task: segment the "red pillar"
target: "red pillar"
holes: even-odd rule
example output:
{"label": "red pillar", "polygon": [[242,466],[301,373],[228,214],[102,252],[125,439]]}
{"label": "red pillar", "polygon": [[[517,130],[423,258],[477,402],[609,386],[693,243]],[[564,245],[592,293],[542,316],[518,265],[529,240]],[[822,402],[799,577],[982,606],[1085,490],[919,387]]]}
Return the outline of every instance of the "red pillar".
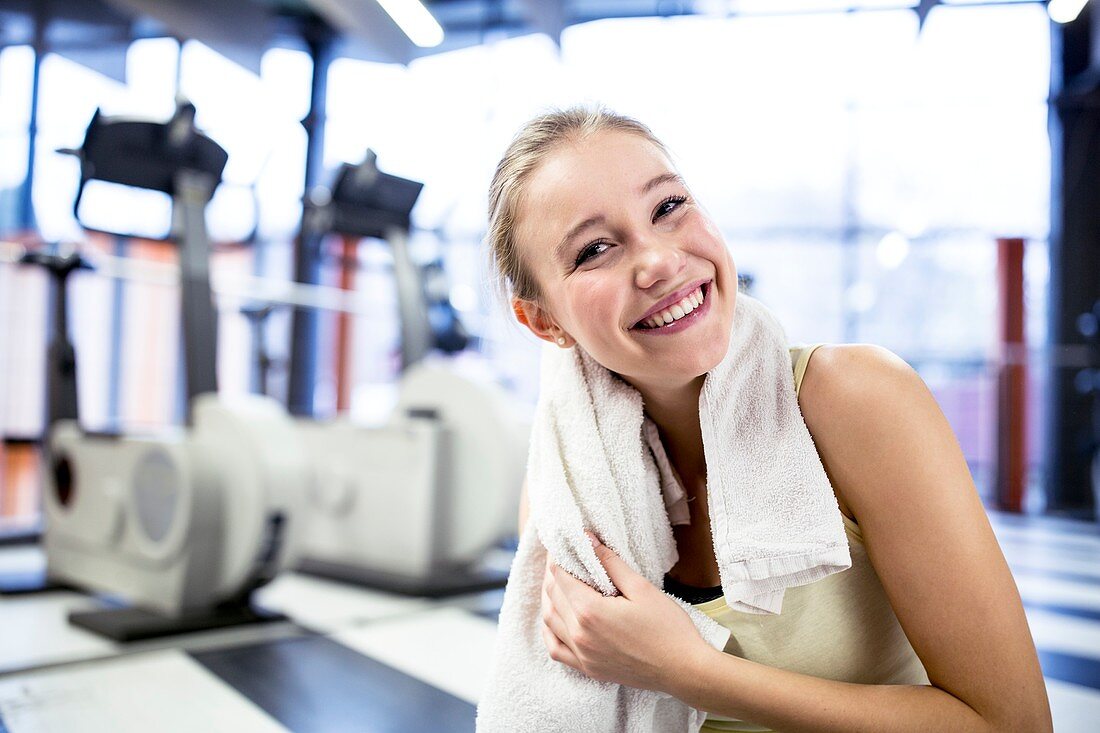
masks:
{"label": "red pillar", "polygon": [[997,458],[995,485],[996,504],[999,509],[1022,513],[1027,473],[1026,424],[1027,355],[1024,324],[1025,320],[1023,267],[1025,241],[1020,238],[998,238],[997,243],[998,322],[999,358],[997,371]]}
{"label": "red pillar", "polygon": [[[336,352],[335,356],[336,374],[337,413],[343,414],[349,412],[353,377],[351,372],[352,360],[351,347],[352,325],[352,314],[345,311],[338,311],[337,316]],[[341,253],[339,288],[349,292],[355,289],[355,276],[358,265],[358,245],[360,240],[356,237],[344,235],[340,237]]]}

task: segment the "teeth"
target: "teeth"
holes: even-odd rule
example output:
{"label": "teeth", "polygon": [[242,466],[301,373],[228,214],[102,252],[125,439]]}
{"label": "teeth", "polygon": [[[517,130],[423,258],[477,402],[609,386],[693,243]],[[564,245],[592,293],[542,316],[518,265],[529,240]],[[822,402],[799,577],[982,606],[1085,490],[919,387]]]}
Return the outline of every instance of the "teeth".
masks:
{"label": "teeth", "polygon": [[650,328],[657,328],[677,320],[694,311],[703,301],[702,289],[697,287],[697,290],[679,302],[644,321],[643,326]]}

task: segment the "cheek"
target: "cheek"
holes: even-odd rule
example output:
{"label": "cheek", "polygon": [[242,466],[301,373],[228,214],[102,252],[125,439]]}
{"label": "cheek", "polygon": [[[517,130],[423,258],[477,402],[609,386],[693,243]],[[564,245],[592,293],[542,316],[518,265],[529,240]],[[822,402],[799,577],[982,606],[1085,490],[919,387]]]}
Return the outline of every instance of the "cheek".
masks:
{"label": "cheek", "polygon": [[593,278],[578,289],[574,300],[576,317],[582,322],[602,323],[605,318],[618,312],[619,304],[618,300],[621,296],[621,288],[614,283]]}
{"label": "cheek", "polygon": [[610,302],[613,296],[613,288],[609,287],[597,277],[580,277],[575,280],[563,298],[572,328],[583,330],[590,327],[594,322],[598,321],[600,316],[610,309]]}
{"label": "cheek", "polygon": [[582,280],[578,280],[575,287],[571,290],[569,310],[574,332],[593,354],[599,350],[599,343],[606,340],[614,329],[609,328],[609,324],[616,324],[621,320],[623,312],[623,286],[609,278],[592,277]]}
{"label": "cheek", "polygon": [[716,226],[710,218],[705,216],[700,216],[696,223],[697,236],[701,247],[714,259],[718,259],[720,254],[728,257],[728,249],[720,232]]}
{"label": "cheek", "polygon": [[731,253],[718,229],[709,218],[703,217],[704,221],[700,225],[697,233],[699,246],[698,255],[715,262],[719,269],[726,268],[728,277],[733,282],[737,282],[737,269]]}

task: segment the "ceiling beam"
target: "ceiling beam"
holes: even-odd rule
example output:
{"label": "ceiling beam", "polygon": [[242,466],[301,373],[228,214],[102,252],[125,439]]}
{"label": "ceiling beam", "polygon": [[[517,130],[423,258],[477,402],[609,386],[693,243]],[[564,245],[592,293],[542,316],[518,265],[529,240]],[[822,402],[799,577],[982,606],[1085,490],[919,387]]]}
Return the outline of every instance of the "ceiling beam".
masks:
{"label": "ceiling beam", "polygon": [[196,40],[254,73],[259,75],[262,56],[275,37],[275,21],[269,10],[250,2],[218,0],[105,0],[110,4],[131,15],[142,15],[153,18],[164,25],[169,32],[181,38]]}
{"label": "ceiling beam", "polygon": [[567,23],[568,13],[564,0],[521,0],[524,15],[535,31],[547,34],[560,47],[561,34]]}
{"label": "ceiling beam", "polygon": [[417,55],[415,46],[375,0],[305,0],[309,5],[339,33],[346,36],[339,45],[337,53],[342,56],[350,56],[362,60],[406,64]]}

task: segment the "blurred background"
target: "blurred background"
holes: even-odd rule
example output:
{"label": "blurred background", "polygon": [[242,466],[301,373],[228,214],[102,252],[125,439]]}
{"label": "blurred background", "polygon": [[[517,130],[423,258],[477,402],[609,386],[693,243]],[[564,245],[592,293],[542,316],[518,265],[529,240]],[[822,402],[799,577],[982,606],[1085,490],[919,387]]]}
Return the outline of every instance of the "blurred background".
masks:
{"label": "blurred background", "polygon": [[[299,416],[379,426],[397,403],[402,372],[402,322],[393,249],[384,237],[331,232],[310,248],[302,233],[308,195],[372,151],[382,172],[424,184],[407,223],[407,251],[448,323],[435,323],[436,351],[498,385],[529,415],[537,397],[539,342],[505,318],[492,293],[484,248],[488,182],[498,158],[521,123],[552,106],[597,102],[643,121],[669,146],[692,189],[722,230],[747,290],[777,313],[792,343],[875,343],[891,349],[919,371],[952,424],[986,508],[1012,529],[1036,527],[1043,552],[1070,537],[1083,567],[1100,558],[1096,527],[1100,463],[1100,10],[1085,0],[615,0],[428,0],[400,26],[396,0],[0,0],[0,237],[10,253],[0,268],[0,543],[36,542],[43,525],[44,438],[48,427],[47,346],[54,333],[50,278],[45,270],[18,264],[16,254],[76,247],[94,262],[177,266],[170,194],[109,183],[89,184],[74,208],[83,175],[78,150],[94,115],[166,121],[183,98],[195,106],[194,125],[229,154],[206,214],[210,275],[239,296],[218,296],[217,381],[223,396],[264,392]],[[168,283],[76,271],[68,287],[68,327],[79,361],[80,424],[89,432],[154,432],[186,425],[188,407],[178,287]],[[1100,642],[1088,652],[1051,645],[1043,669],[1073,688],[1057,709],[1066,731],[1099,707]],[[257,283],[292,282],[355,292],[354,310],[314,309],[307,329],[284,302],[258,317],[238,294]],[[1067,601],[1041,594],[1033,603],[1077,608],[1069,622],[1100,618],[1100,573],[1081,570],[1090,585]],[[1085,669],[1073,680],[1051,669]]]}
{"label": "blurred background", "polygon": [[[537,347],[503,319],[485,284],[486,193],[493,166],[521,122],[548,107],[595,101],[645,121],[670,147],[689,182],[721,227],[741,273],[752,276],[752,292],[778,314],[792,342],[867,342],[885,345],[918,369],[951,421],[983,497],[996,497],[997,419],[1021,419],[1026,428],[1026,510],[1090,515],[1093,502],[1087,474],[1088,425],[1066,413],[1086,411],[1088,400],[1057,386],[1090,363],[1084,336],[1062,326],[1087,310],[1097,285],[1057,273],[1098,271],[1096,241],[1051,244],[1063,171],[1059,117],[1050,102],[1061,80],[1064,54],[1043,2],[949,2],[915,10],[897,2],[570,3],[436,2],[430,7],[448,34],[437,48],[418,49],[397,27],[341,15],[336,2],[141,3],[37,2],[5,15],[0,63],[1,229],[7,237],[86,240],[105,251],[170,262],[174,252],[154,238],[115,238],[84,232],[72,213],[80,162],[55,150],[78,146],[93,112],[166,119],[179,93],[196,104],[198,125],[230,153],[223,180],[208,210],[213,269],[290,279],[305,186],[324,183],[339,162],[356,162],[372,147],[385,170],[426,184],[413,214],[413,247],[443,259],[451,301],[495,368],[533,405],[537,389]],[[88,278],[74,285],[74,342],[80,354],[83,419],[96,426],[157,426],[181,421],[182,405],[170,389],[180,356],[166,294],[144,285],[111,285]],[[44,273],[2,269],[0,428],[6,440],[33,439],[43,431],[47,285]],[[360,290],[377,303],[376,316],[354,318],[354,348],[344,350],[351,386],[347,410],[369,413],[375,385],[393,382],[396,323],[391,282],[369,241],[359,244]],[[997,377],[1005,355],[998,319],[998,237],[1023,238],[1023,344],[1011,353],[1026,363],[1026,416],[998,414]],[[123,190],[102,192],[94,216],[99,229],[165,236],[169,227],[167,196]],[[226,312],[217,368],[225,391],[249,391],[250,347],[246,317]],[[322,322],[313,406],[319,415],[338,409],[330,329]],[[6,470],[2,507],[5,517],[34,519],[33,486]],[[276,358],[288,352],[290,318],[276,312],[266,327]],[[337,286],[339,269],[329,257],[320,279]],[[287,389],[276,367],[271,392]]]}

